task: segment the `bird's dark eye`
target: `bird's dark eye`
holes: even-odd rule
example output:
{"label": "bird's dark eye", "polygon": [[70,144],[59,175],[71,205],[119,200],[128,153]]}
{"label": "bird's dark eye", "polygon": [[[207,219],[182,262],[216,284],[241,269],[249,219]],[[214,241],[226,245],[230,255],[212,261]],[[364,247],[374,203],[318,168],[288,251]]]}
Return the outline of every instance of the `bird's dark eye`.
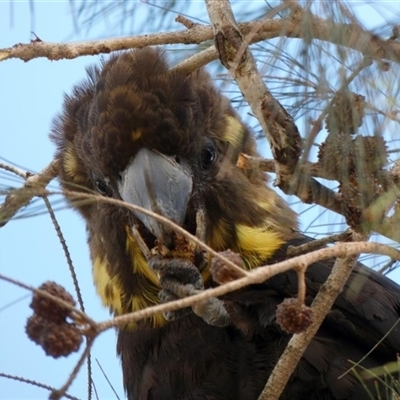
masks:
{"label": "bird's dark eye", "polygon": [[96,189],[100,194],[108,197],[112,196],[112,191],[105,182],[99,179],[95,179],[95,185]]}
{"label": "bird's dark eye", "polygon": [[209,141],[207,141],[203,146],[201,153],[201,161],[200,159],[202,169],[205,170],[209,169],[215,162],[217,158],[217,150],[213,142]]}

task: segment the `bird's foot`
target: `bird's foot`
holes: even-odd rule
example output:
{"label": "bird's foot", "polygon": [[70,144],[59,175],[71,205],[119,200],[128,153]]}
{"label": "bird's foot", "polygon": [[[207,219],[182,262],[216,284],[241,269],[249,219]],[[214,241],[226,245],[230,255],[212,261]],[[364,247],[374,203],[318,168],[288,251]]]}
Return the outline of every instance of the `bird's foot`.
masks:
{"label": "bird's foot", "polygon": [[[159,293],[159,297],[162,302],[168,302],[197,294],[204,290],[204,283],[200,271],[193,263],[186,259],[170,258],[165,258],[158,256],[154,256],[149,259],[149,266],[158,274],[160,283],[162,289]],[[222,301],[215,298],[211,298],[196,304],[191,307],[192,311],[210,325],[219,326],[225,326],[229,324],[230,320]],[[190,308],[185,308],[178,310],[164,313],[164,317],[168,320],[172,320],[184,317],[191,312]]]}

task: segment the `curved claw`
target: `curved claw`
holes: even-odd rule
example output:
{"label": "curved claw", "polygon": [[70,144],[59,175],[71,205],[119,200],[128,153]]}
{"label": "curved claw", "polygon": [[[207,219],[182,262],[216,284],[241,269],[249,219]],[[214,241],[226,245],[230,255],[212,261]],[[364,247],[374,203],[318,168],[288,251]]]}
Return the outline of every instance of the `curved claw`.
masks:
{"label": "curved claw", "polygon": [[[159,256],[155,256],[150,258],[148,262],[151,269],[158,274],[161,286],[173,292],[175,291],[168,287],[175,284],[173,283],[178,283],[182,285],[191,285],[194,289],[201,290],[205,288],[201,274],[196,266],[188,260],[184,259],[169,258],[163,258]],[[181,295],[177,294],[178,297],[185,297],[188,295]]]}
{"label": "curved claw", "polygon": [[231,321],[229,315],[225,309],[224,305],[222,301],[216,298],[211,298],[203,302],[198,303],[192,306],[192,309],[195,314],[200,317],[206,322],[210,325],[221,327],[229,325]]}
{"label": "curved claw", "polygon": [[[204,285],[201,274],[196,266],[188,260],[184,259],[169,259],[158,256],[154,256],[149,261],[150,267],[158,274],[162,289],[159,294],[160,301],[166,302],[194,295],[199,293],[204,289]],[[225,326],[230,323],[230,319],[222,301],[216,298],[212,298],[196,304],[192,308],[193,312],[210,325],[219,326]],[[164,317],[168,320],[181,318],[187,315],[189,308],[165,313]]]}
{"label": "curved claw", "polygon": [[[190,314],[192,313],[192,311],[190,307],[186,307],[178,310],[172,311],[168,311],[163,313],[164,318],[168,321],[179,319],[185,317]],[[162,303],[166,303],[172,301],[178,300],[179,298],[168,290],[164,289],[159,292],[158,296]]]}

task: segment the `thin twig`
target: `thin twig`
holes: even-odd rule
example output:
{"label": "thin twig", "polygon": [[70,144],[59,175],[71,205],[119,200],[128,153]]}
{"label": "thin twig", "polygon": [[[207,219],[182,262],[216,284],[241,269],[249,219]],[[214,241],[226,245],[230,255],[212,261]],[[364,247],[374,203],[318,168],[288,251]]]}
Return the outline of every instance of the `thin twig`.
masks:
{"label": "thin twig", "polygon": [[[339,257],[352,257],[361,253],[368,253],[384,255],[396,259],[400,260],[400,251],[388,246],[377,243],[369,242],[353,242],[349,243],[339,243],[331,247],[317,250],[282,262],[271,265],[263,266],[248,272],[247,276],[238,279],[215,288],[209,289],[195,295],[155,306],[149,307],[145,309],[115,317],[114,319],[102,322],[97,325],[98,332],[104,331],[113,327],[120,327],[132,322],[137,322],[144,319],[149,318],[156,314],[179,310],[179,309],[192,306],[213,297],[218,297],[252,284],[261,283],[280,273],[296,268],[300,265],[308,265],[324,259]],[[330,279],[325,288],[324,294],[319,297],[326,295],[326,288],[331,286]]]}
{"label": "thin twig", "polygon": [[175,22],[181,23],[183,25],[188,29],[192,29],[194,27],[201,24],[197,23],[196,23],[192,21],[186,17],[182,15],[178,15],[175,19]]}
{"label": "thin twig", "polygon": [[360,365],[364,360],[368,358],[371,353],[378,348],[385,339],[388,336],[395,330],[400,323],[400,319],[398,319],[393,325],[390,329],[387,330],[387,331],[379,341],[365,354],[364,355],[361,359],[354,363],[353,367],[352,367],[345,371],[342,375],[338,376],[337,380],[342,378],[349,373],[350,373],[353,368]]}
{"label": "thin twig", "polygon": [[182,61],[175,66],[170,69],[172,71],[176,71],[178,70],[188,74],[206,65],[212,61],[216,60],[218,58],[218,54],[215,46],[211,45],[211,46],[201,51]]}
{"label": "thin twig", "polygon": [[291,117],[278,101],[274,99],[258,72],[254,58],[248,48],[249,43],[236,22],[228,0],[221,0],[217,2],[210,0],[205,0],[208,13],[213,26],[215,38],[215,45],[218,51],[221,62],[233,76],[259,122],[268,140],[276,163],[277,185],[281,182],[285,182],[294,170],[301,151],[301,138],[298,130]]}
{"label": "thin twig", "polygon": [[[320,168],[309,162],[302,168],[301,179],[296,179],[288,173],[283,179],[283,174],[279,179],[278,185],[286,194],[295,195],[303,202],[309,204],[314,203],[339,214],[343,215],[343,207],[342,200],[339,194],[323,185],[309,175],[313,173],[318,176],[328,179],[329,173],[322,173]],[[243,153],[239,155],[238,165],[251,180],[251,175],[258,176],[252,173],[258,170],[276,173],[277,169],[283,171],[274,160],[268,160],[250,156]],[[287,168],[286,172],[290,172]]]}
{"label": "thin twig", "polygon": [[114,393],[117,399],[120,400],[119,396],[114,387],[110,381],[107,375],[103,369],[100,363],[97,358],[95,360],[103,375],[110,387]]}
{"label": "thin twig", "polygon": [[96,331],[96,322],[91,319],[87,314],[82,312],[81,310],[77,309],[70,304],[60,298],[53,295],[48,292],[41,290],[29,285],[25,284],[20,281],[4,275],[0,273],[0,279],[40,295],[55,302],[70,311],[69,317],[73,319],[77,323],[80,325],[83,323],[88,325],[92,331]]}
{"label": "thin twig", "polygon": [[[352,24],[333,23],[332,20],[317,17],[308,11],[297,11],[288,17],[281,19],[270,19],[243,23],[239,24],[240,30],[244,36],[251,32],[257,32],[253,37],[251,44],[268,39],[285,36],[291,38],[309,38],[309,33],[313,32],[313,38],[354,49],[366,56],[376,59],[384,59],[400,63],[400,43],[394,40],[386,41],[364,30],[359,26]],[[17,44],[12,47],[0,49],[0,62],[7,59],[16,58],[27,61],[44,56],[50,60],[71,59],[86,55],[93,55],[134,48],[139,48],[150,46],[172,44],[199,44],[213,38],[213,32],[211,26],[195,25],[193,28],[177,31],[93,41],[70,43],[33,42],[28,44]],[[307,17],[307,24],[302,24],[301,21]]]}
{"label": "thin twig", "polygon": [[40,191],[49,184],[50,181],[55,178],[58,172],[58,162],[54,160],[40,172],[27,178],[23,186],[18,189],[10,191],[4,202],[0,207],[0,227],[2,227],[23,207],[29,204],[33,197],[40,195]]}
{"label": "thin twig", "polygon": [[22,171],[22,170],[14,166],[1,162],[0,163],[0,168],[13,173],[18,176],[24,179],[25,179],[32,175],[32,173],[26,171]]}
{"label": "thin twig", "polygon": [[204,242],[197,237],[191,234],[183,228],[169,219],[142,207],[113,198],[109,198],[96,194],[77,192],[65,190],[63,192],[51,191],[46,192],[47,195],[52,194],[60,194],[62,193],[70,199],[74,201],[83,200],[102,201],[129,209],[135,211],[139,211],[144,214],[149,216],[164,224],[178,233],[181,234],[201,248],[213,256],[218,258],[241,275],[246,275],[249,273],[239,267],[227,258],[222,256],[221,254],[205,244]]}
{"label": "thin twig", "polygon": [[86,359],[90,353],[91,346],[93,345],[94,341],[95,338],[92,338],[87,341],[85,349],[66,382],[60,389],[53,390],[49,398],[51,400],[58,400],[62,398],[63,397],[70,386],[75,379],[79,371]]}
{"label": "thin twig", "polygon": [[0,313],[22,301],[25,300],[31,296],[30,294],[27,294],[7,303],[1,307],[0,308]]}
{"label": "thin twig", "polygon": [[[313,313],[313,317],[311,325],[302,333],[293,335],[271,374],[265,387],[258,399],[259,400],[277,400],[281,395],[289,379],[308,345],[314,337],[341,290],[351,273],[357,257],[354,255],[348,256],[344,259],[337,259],[331,272],[325,283],[321,287],[311,306]],[[353,243],[349,243],[345,245],[350,245]]]}
{"label": "thin twig", "polygon": [[399,262],[396,260],[390,260],[378,270],[376,271],[380,274],[383,274],[391,272],[391,269],[392,271],[394,265]]}
{"label": "thin twig", "polygon": [[87,357],[87,376],[88,380],[87,385],[87,390],[88,396],[87,400],[91,400],[92,398],[92,392],[93,394],[92,385],[93,380],[92,375],[92,360],[91,353],[90,351]]}
{"label": "thin twig", "polygon": [[[311,130],[307,136],[304,145],[304,150],[299,163],[297,167],[297,173],[299,176],[304,172],[303,169],[307,162],[308,164],[309,153],[315,141],[317,136],[321,129],[324,120],[328,113],[332,109],[333,103],[336,101],[335,96],[332,97],[322,111],[316,121],[314,121],[313,125]],[[348,77],[346,77],[340,87],[337,91],[337,93],[348,90],[350,83],[366,68],[372,65],[372,59],[369,57],[364,57],[359,64],[351,73]]]}
{"label": "thin twig", "polygon": [[62,246],[64,253],[70,272],[74,286],[76,295],[77,295],[79,305],[82,312],[85,312],[85,309],[81,292],[80,290],[78,278],[77,279],[75,268],[72,261],[70,253],[63,234],[51,205],[50,201],[48,199],[46,195],[42,197],[48,211],[57,235]]}
{"label": "thin twig", "polygon": [[349,229],[344,232],[337,234],[332,235],[306,243],[302,245],[296,246],[289,246],[287,252],[287,257],[291,257],[307,253],[308,252],[316,250],[325,246],[330,243],[345,241],[350,239],[353,232]]}
{"label": "thin twig", "polygon": [[[363,221],[370,222],[372,230],[390,239],[400,243],[400,231],[398,227],[400,219],[399,213],[400,209],[392,215],[381,220],[380,217],[382,213],[387,212],[396,201],[399,196],[400,190],[400,169],[396,165],[389,171],[383,171],[386,181],[394,183],[388,187],[386,192],[382,193],[371,205],[362,212]],[[314,179],[307,182],[302,182],[300,189],[292,186],[290,194],[296,195],[304,202],[317,204],[338,214],[343,215],[343,202],[341,197],[336,192],[321,185],[313,186],[316,182]],[[250,176],[252,171],[259,170],[272,173],[276,173],[276,165],[273,160],[254,157],[244,154],[240,154],[240,167],[246,173]],[[320,165],[306,161],[300,174],[302,180],[306,176],[310,176],[319,177],[330,180],[335,180],[335,177],[331,176],[329,171],[321,170]],[[246,172],[247,168],[250,172]]]}
{"label": "thin twig", "polygon": [[[81,311],[85,313],[85,309],[82,295],[80,289],[79,283],[69,250],[67,245],[63,234],[51,205],[50,201],[48,200],[47,196],[42,196],[50,216],[58,237],[63,249],[64,253],[69,269],[71,275],[78,301]],[[87,365],[88,387],[88,400],[91,400],[92,396],[92,384],[91,386],[92,379],[91,356],[90,351],[87,357]],[[88,340],[86,336],[86,340]]]}
{"label": "thin twig", "polygon": [[[19,376],[8,374],[1,372],[0,373],[0,377],[3,377],[7,379],[10,379],[29,384],[38,387],[45,389],[51,392],[52,392],[57,389],[55,389],[55,388],[45,384]],[[69,393],[64,393],[64,397],[71,400],[80,400],[76,397],[68,394]]]}
{"label": "thin twig", "polygon": [[297,12],[301,10],[301,8],[298,2],[298,0],[282,0],[283,5],[291,10],[292,14],[293,13]]}
{"label": "thin twig", "polygon": [[304,304],[306,296],[306,291],[305,274],[307,267],[307,265],[302,265],[298,267],[297,266],[296,270],[298,278],[298,293],[297,297],[298,305],[300,308]]}

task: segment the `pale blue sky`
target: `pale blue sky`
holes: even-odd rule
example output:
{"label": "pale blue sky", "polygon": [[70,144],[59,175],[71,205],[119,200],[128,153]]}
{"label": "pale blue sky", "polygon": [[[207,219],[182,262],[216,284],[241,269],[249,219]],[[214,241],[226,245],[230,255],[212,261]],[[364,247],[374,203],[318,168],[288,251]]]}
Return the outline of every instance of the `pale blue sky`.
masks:
{"label": "pale blue sky", "polygon": [[[35,172],[40,170],[52,160],[54,148],[48,139],[49,128],[52,118],[61,108],[63,92],[69,92],[72,85],[84,78],[84,67],[96,61],[99,57],[83,57],[74,60],[52,61],[36,59],[26,63],[19,60],[10,60],[0,63],[0,156],[22,167]],[[47,280],[53,280],[65,286],[71,293],[75,293],[63,252],[48,215],[43,215],[15,220],[0,230],[0,269],[2,273],[36,287]],[[23,328],[30,313],[28,297],[2,311],[1,308],[24,295],[26,291],[0,280],[0,371],[38,381],[58,388],[65,382],[77,359],[77,355],[56,360],[45,356],[43,350],[27,339]],[[83,221],[73,211],[61,210],[57,215],[76,268],[87,312],[95,320],[108,319],[108,312],[101,307],[92,283],[91,267],[86,246],[86,236]],[[111,19],[108,26],[103,23],[88,33],[75,34],[68,2],[44,1],[35,3],[35,33],[44,41],[60,42],[68,40],[85,40],[113,35],[115,25]],[[106,399],[115,397],[94,360],[98,359],[119,395],[123,398],[122,381],[119,363],[115,355],[115,334],[111,330],[97,339],[93,351],[93,374],[99,398]],[[29,2],[14,2],[14,24],[10,26],[10,1],[0,1],[0,49],[18,43],[27,43],[31,38],[31,17]],[[47,391],[26,384],[0,378],[0,399],[42,399],[48,396]],[[84,367],[69,392],[80,398],[86,398],[87,388],[86,368]],[[17,181],[1,181],[5,176],[0,174],[0,188],[7,186],[19,186]],[[43,210],[43,205],[37,200],[38,209]],[[203,8],[200,15],[206,15]]]}
{"label": "pale blue sky", "polygon": [[[72,85],[84,78],[84,67],[95,61],[98,57],[83,57],[75,60],[51,62],[45,59],[36,59],[26,63],[19,60],[10,60],[0,64],[0,155],[16,164],[33,171],[39,171],[53,159],[54,147],[48,138],[49,128],[53,116],[60,110],[64,91],[69,91]],[[70,276],[62,250],[48,215],[44,214],[36,217],[15,220],[0,230],[0,264],[1,272],[36,287],[46,280],[53,280],[65,286],[70,292],[74,293]],[[27,339],[23,328],[30,311],[28,298],[0,312],[0,371],[20,376],[58,387],[65,382],[77,359],[77,355],[56,360],[45,356],[42,349]],[[102,308],[94,290],[91,275],[91,267],[86,246],[85,227],[80,217],[67,209],[56,213],[75,265],[87,311],[96,320],[108,319],[108,311]],[[43,40],[56,42],[63,41],[68,37],[78,41],[87,38],[73,35],[72,19],[69,12],[68,2],[35,2],[35,33]],[[10,29],[9,1],[0,3],[0,47],[7,47],[19,42],[26,43],[31,39],[30,29],[31,16],[28,2],[14,2],[14,27]],[[93,349],[93,358],[97,358],[118,392],[123,397],[122,383],[119,362],[115,355],[115,332],[109,331],[99,338]],[[26,384],[0,378],[0,399],[41,399],[49,397],[47,391]],[[26,291],[0,281],[0,307],[26,294]],[[99,368],[94,362],[93,367],[97,390],[101,399],[115,398],[109,386],[99,372]],[[87,398],[87,379],[84,368],[71,388],[70,392],[80,398]],[[2,185],[14,185],[17,183],[2,181]],[[90,34],[95,37],[96,31]]]}

